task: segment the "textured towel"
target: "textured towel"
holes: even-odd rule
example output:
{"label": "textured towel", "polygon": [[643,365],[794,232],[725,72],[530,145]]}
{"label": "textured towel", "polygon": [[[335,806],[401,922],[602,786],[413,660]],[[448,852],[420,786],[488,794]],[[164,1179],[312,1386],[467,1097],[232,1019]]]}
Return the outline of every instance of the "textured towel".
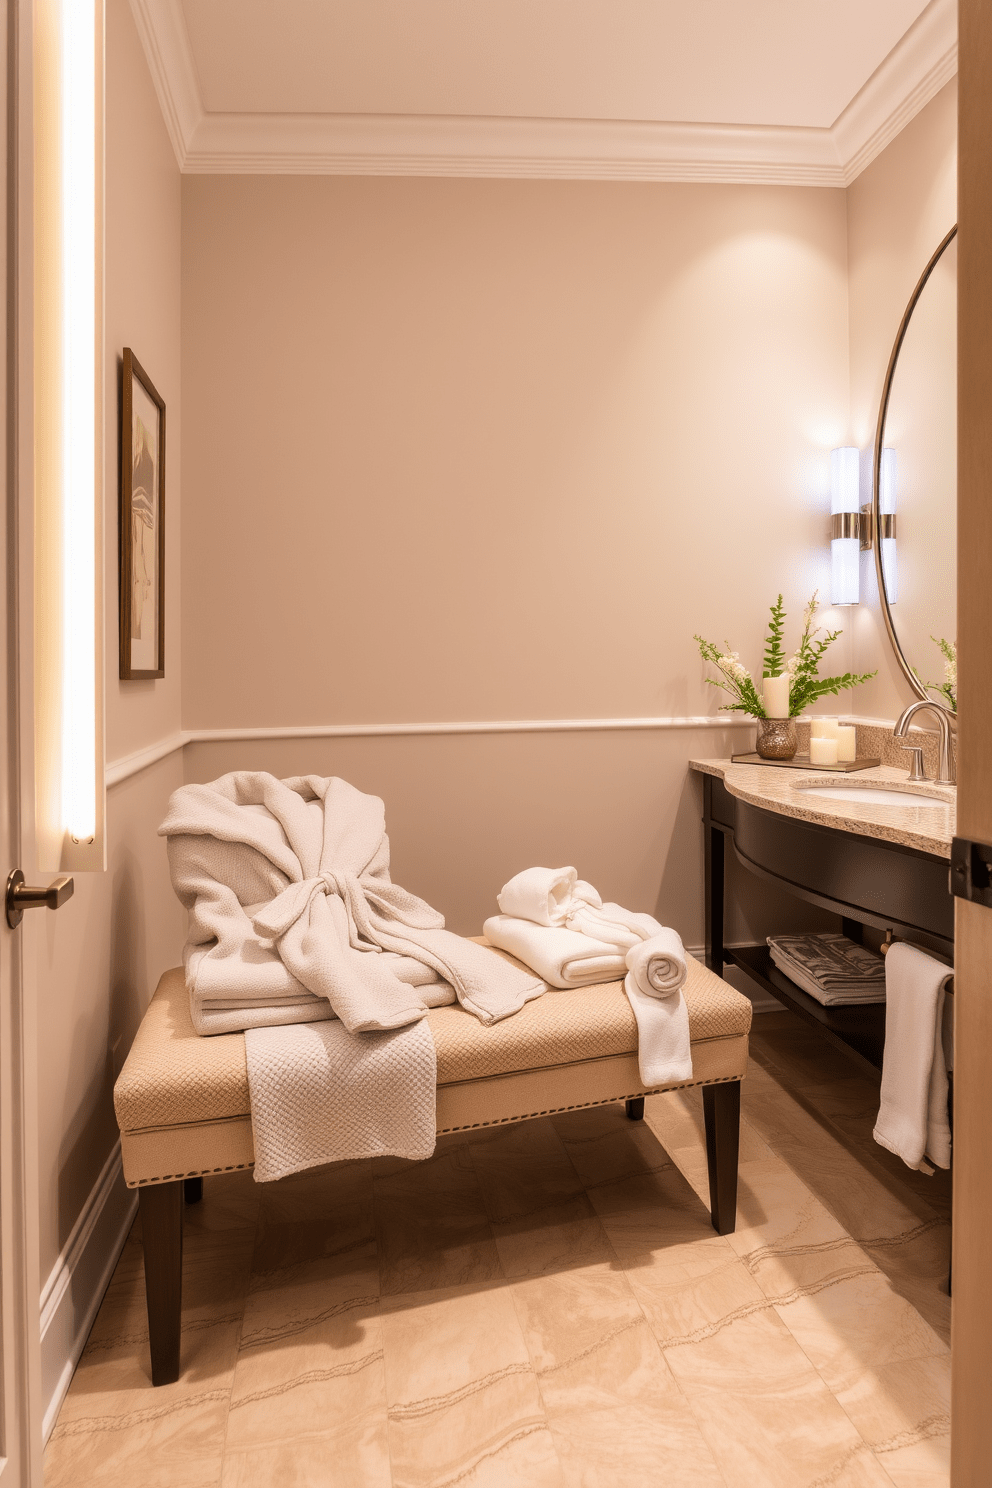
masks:
{"label": "textured towel", "polygon": [[260,1182],[272,1181],[301,1170],[333,1161],[390,1154],[412,1159],[429,1158],[435,1146],[436,1055],[429,1025],[420,1021],[402,1029],[352,1035],[337,1021],[247,1031],[245,1041],[255,1156],[254,1178]]}
{"label": "textured towel", "polygon": [[900,941],[891,947],[885,959],[886,985],[886,1023],[880,1109],[873,1135],[877,1142],[903,1159],[910,1168],[931,1172],[931,1166],[950,1167],[951,1136],[948,1121],[948,1077],[942,1039],[943,1014],[947,983],[953,972],[916,947]]}
{"label": "textured towel", "polygon": [[626,962],[615,946],[573,930],[540,926],[529,920],[502,915],[492,916],[484,924],[483,933],[492,944],[508,952],[534,970],[547,984],[560,988],[573,988],[616,979],[624,974]]}
{"label": "textured towel", "polygon": [[681,990],[687,975],[685,952],[680,938],[674,930],[662,928],[657,935],[636,945],[626,956],[627,972],[625,990],[638,1026],[638,1063],[642,1082],[648,1087],[685,1081],[693,1078],[688,1013]]}
{"label": "textured towel", "polygon": [[167,836],[174,889],[190,913],[190,930],[184,954],[194,1027],[201,1027],[200,1009],[213,1001],[240,1002],[250,1012],[277,1006],[288,998],[308,1009],[311,997],[325,1001],[351,1032],[399,1027],[423,1017],[429,1006],[417,988],[400,979],[381,951],[417,961],[455,988],[459,1002],[487,1024],[509,1015],[544,990],[542,984],[506,962],[496,966],[483,948],[445,930],[442,915],[391,881],[383,803],[336,778],[304,777],[281,781],[264,772],[235,772],[208,785],[186,785],[173,794],[160,834]]}

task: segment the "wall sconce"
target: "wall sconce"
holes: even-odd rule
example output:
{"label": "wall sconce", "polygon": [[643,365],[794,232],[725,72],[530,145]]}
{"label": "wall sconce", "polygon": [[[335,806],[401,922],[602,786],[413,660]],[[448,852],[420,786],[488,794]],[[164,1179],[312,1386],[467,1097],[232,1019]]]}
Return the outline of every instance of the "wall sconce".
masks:
{"label": "wall sconce", "polygon": [[[871,503],[860,503],[860,451],[854,447],[841,447],[831,451],[831,603],[835,606],[857,605],[860,601],[859,584],[859,553],[872,550],[874,540],[874,521]],[[897,596],[896,514],[896,450],[883,447],[881,460],[880,509],[882,563],[886,592],[890,603],[895,603]]]}
{"label": "wall sconce", "polygon": [[830,472],[831,502],[831,602],[835,607],[859,604],[859,555],[862,537],[862,522],[860,496],[860,451],[854,447],[841,447],[831,451]]}

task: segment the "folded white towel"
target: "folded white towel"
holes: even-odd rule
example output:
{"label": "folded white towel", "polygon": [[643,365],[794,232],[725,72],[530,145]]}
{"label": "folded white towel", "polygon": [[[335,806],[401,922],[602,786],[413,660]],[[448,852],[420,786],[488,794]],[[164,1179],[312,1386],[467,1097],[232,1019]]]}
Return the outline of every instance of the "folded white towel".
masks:
{"label": "folded white towel", "polygon": [[687,977],[685,952],[680,938],[674,930],[662,927],[657,935],[636,945],[626,956],[627,972],[625,990],[638,1026],[638,1061],[641,1080],[648,1087],[672,1084],[693,1078],[688,1014],[681,988]]}
{"label": "folded white towel", "polygon": [[544,927],[563,926],[569,910],[577,880],[577,873],[574,867],[555,869],[532,867],[514,876],[502,889],[497,897],[498,908],[506,916],[527,920]]}
{"label": "folded white towel", "polygon": [[254,1179],[263,1183],[331,1161],[385,1155],[421,1160],[430,1156],[435,1146],[436,1053],[428,1023],[420,1021],[396,1030],[351,1035],[338,1019],[329,1022],[247,1030],[245,1040],[255,1158]]}
{"label": "folded white towel", "polygon": [[539,925],[530,920],[501,914],[488,919],[483,926],[484,935],[494,945],[508,952],[533,970],[549,985],[560,988],[574,988],[617,979],[624,973],[626,964],[623,955],[612,945],[576,931]]}
{"label": "folded white towel", "polygon": [[910,1168],[932,1171],[928,1164],[947,1169],[950,1165],[951,1137],[947,1116],[948,1078],[942,1039],[943,1010],[947,983],[953,972],[916,947],[903,942],[893,945],[886,956],[886,1025],[880,1109],[873,1135],[877,1142],[903,1159]]}

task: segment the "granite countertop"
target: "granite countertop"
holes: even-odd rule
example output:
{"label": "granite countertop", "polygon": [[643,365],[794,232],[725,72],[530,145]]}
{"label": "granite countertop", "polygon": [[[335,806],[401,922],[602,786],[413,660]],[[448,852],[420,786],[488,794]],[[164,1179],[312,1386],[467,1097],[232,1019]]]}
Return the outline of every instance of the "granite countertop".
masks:
{"label": "granite countertop", "polygon": [[[828,773],[814,769],[804,770],[732,763],[729,759],[690,759],[690,769],[721,778],[729,792],[743,801],[786,816],[911,847],[949,860],[956,821],[956,787],[907,781],[907,770],[884,765],[850,774]],[[800,787],[823,784],[853,789],[869,787],[884,781],[908,793],[940,796],[947,806],[867,803],[863,805],[845,800],[831,801],[824,796],[810,796]]]}

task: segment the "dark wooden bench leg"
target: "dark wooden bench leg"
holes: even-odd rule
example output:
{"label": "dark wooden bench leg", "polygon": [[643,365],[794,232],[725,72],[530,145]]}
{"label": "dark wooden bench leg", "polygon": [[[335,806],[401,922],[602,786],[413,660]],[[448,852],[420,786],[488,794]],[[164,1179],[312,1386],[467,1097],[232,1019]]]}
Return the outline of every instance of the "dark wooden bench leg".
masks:
{"label": "dark wooden bench leg", "polygon": [[740,1115],[740,1081],[734,1081],[704,1086],[702,1090],[712,1224],[718,1234],[732,1234],[736,1226]]}
{"label": "dark wooden bench leg", "polygon": [[183,1180],[179,1179],[168,1183],[139,1188],[139,1200],[144,1258],[147,1309],[153,1386],[175,1382],[179,1378],[181,1317]]}
{"label": "dark wooden bench leg", "polygon": [[201,1201],[203,1193],[203,1177],[195,1177],[183,1180],[184,1197],[186,1205],[192,1205]]}
{"label": "dark wooden bench leg", "polygon": [[638,1121],[643,1119],[644,1115],[644,1097],[626,1099],[625,1106],[627,1118],[632,1121]]}

